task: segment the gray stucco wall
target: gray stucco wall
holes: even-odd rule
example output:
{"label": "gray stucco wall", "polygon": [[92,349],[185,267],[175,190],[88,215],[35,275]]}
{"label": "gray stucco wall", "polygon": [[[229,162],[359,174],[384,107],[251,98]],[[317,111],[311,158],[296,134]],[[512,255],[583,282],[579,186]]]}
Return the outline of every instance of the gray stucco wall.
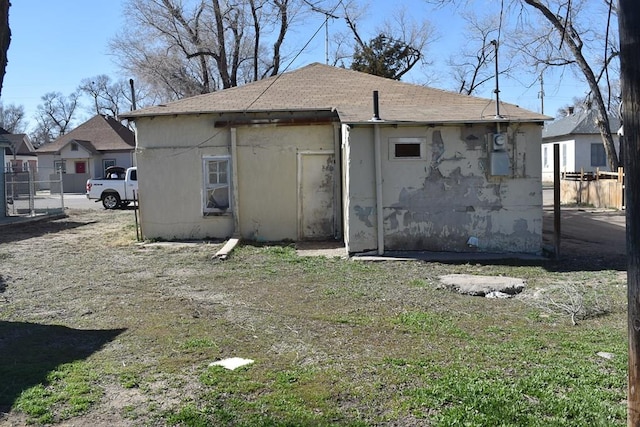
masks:
{"label": "gray stucco wall", "polygon": [[[506,130],[508,137],[507,150],[509,161],[509,171],[507,176],[491,176],[487,136],[495,131],[495,127],[481,125],[428,127],[380,126],[382,176],[384,250],[472,251],[540,253],[542,248],[542,198],[540,154],[541,127],[534,125],[511,125]],[[343,128],[345,175],[345,242],[350,253],[377,249],[377,211],[374,152],[373,126],[357,125]],[[422,159],[394,159],[390,150],[395,138],[420,138],[425,144]]]}

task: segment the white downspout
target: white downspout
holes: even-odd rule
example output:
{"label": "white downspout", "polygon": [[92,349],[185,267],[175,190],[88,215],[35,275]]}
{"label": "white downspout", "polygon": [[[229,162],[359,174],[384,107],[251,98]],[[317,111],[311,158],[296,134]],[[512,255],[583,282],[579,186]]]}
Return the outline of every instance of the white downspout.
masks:
{"label": "white downspout", "polygon": [[383,255],[384,251],[384,233],[383,202],[382,173],[381,142],[379,121],[380,122],[384,121],[380,118],[379,109],[379,92],[376,90],[373,91],[373,118],[369,121],[374,123],[373,127],[374,133],[374,153],[375,173],[376,195],[377,238],[377,249],[378,255]]}
{"label": "white downspout", "polygon": [[376,196],[377,218],[377,249],[378,255],[384,255],[384,231],[383,226],[384,222],[383,215],[383,203],[382,199],[383,195],[382,178],[381,146],[380,133],[380,124],[374,124],[374,145],[375,167]]}
{"label": "white downspout", "polygon": [[232,174],[232,186],[233,208],[234,230],[233,235],[236,239],[241,237],[240,222],[240,209],[238,185],[238,167],[237,144],[237,129],[233,127],[230,128],[231,148]]}

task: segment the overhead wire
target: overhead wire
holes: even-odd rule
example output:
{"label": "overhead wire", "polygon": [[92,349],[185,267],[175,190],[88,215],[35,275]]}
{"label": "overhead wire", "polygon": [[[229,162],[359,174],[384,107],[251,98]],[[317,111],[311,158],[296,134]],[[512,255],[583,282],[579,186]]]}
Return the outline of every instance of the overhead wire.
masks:
{"label": "overhead wire", "polygon": [[[267,87],[256,96],[242,111],[246,113],[280,78],[293,64],[297,59],[307,48],[322,29],[330,16],[327,14],[324,20],[315,32],[310,36],[306,42],[298,51],[283,69],[281,73],[277,74]],[[222,128],[201,142],[191,147],[185,147],[185,149],[180,152],[169,155],[172,157],[178,156],[195,149],[199,148],[219,135],[222,131]],[[336,4],[330,11],[331,14],[335,13],[338,7],[343,4],[343,0],[339,0]],[[229,128],[227,124],[224,129]]]}

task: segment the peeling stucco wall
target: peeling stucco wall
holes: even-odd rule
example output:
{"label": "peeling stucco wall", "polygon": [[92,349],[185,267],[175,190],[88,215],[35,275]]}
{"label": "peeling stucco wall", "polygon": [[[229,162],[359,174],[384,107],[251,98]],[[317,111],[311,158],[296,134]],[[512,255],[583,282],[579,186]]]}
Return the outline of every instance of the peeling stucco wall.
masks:
{"label": "peeling stucco wall", "polygon": [[[214,127],[217,117],[200,115],[196,116],[172,116],[137,119],[137,160],[140,178],[139,185],[142,227],[145,238],[180,239],[225,238],[234,234],[234,213],[203,215],[203,171],[202,160],[204,156],[225,156],[231,154],[231,133],[228,127],[220,128]],[[296,240],[298,227],[297,156],[299,151],[332,151],[334,147],[334,132],[332,124],[291,126],[261,125],[239,125],[236,132],[239,215],[241,238],[263,241]]]}
{"label": "peeling stucco wall", "polygon": [[[483,125],[424,127],[381,126],[381,144],[383,185],[384,243],[386,250],[475,251],[540,253],[542,245],[542,191],[540,177],[540,126],[532,125],[512,125],[502,131],[508,134],[507,150],[509,161],[509,175],[491,177],[487,139],[487,135],[496,132],[495,127]],[[347,181],[348,203],[345,222],[345,237],[350,253],[376,249],[377,241],[373,132],[370,126],[359,125],[346,130],[344,151]],[[393,144],[399,138],[418,138],[424,141],[425,149],[421,158],[393,158]]]}

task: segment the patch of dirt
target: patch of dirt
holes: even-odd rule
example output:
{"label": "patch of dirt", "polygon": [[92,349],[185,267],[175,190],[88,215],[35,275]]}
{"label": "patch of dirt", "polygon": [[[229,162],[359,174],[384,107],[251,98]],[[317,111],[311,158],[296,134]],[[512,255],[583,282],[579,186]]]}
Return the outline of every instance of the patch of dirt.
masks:
{"label": "patch of dirt", "polygon": [[[65,426],[97,426],[162,425],[161,414],[195,400],[202,388],[199,377],[210,361],[235,356],[257,359],[251,370],[277,372],[300,366],[325,367],[328,363],[352,384],[365,387],[381,380],[374,362],[386,357],[419,357],[424,351],[447,353],[422,334],[410,335],[393,321],[401,312],[431,310],[466,319],[470,310],[487,311],[482,298],[471,302],[437,289],[438,276],[451,273],[492,274],[495,270],[478,264],[455,265],[412,263],[348,263],[338,259],[346,256],[344,246],[335,242],[312,242],[295,246],[299,255],[324,255],[329,261],[278,258],[247,246],[224,261],[210,259],[222,246],[222,242],[140,244],[135,242],[134,211],[69,211],[68,218],[0,228],[0,326],[21,338],[51,331],[65,335],[64,341],[29,342],[30,347],[3,348],[0,341],[0,364],[17,363],[15,350],[28,351],[24,356],[43,366],[43,371],[30,380],[17,378],[15,384],[2,383],[0,407],[0,426],[22,426],[27,422],[23,413],[8,410],[23,390],[46,380],[46,374],[61,364],[85,359],[100,375],[98,383],[103,395],[87,414],[57,424]],[[397,397],[391,386],[373,392],[377,401],[362,402],[344,390],[343,412],[356,413],[373,424],[386,404],[392,404]],[[580,256],[581,246],[554,265],[558,269],[596,268],[598,261]],[[526,317],[508,303],[491,306],[492,315],[515,323]],[[608,269],[618,258],[600,246],[593,254],[607,254],[600,263]],[[406,414],[386,425],[417,425],[421,422]],[[133,374],[138,385],[125,389],[122,378]],[[532,273],[534,280],[545,281],[539,268]],[[58,357],[49,364],[37,356]]]}

